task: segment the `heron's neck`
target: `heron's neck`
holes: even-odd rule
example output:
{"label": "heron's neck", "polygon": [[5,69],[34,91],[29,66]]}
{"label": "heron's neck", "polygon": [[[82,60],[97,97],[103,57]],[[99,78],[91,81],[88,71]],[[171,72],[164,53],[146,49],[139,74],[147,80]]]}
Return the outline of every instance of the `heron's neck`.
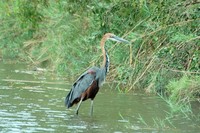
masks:
{"label": "heron's neck", "polygon": [[110,61],[109,60],[109,56],[104,46],[105,44],[105,40],[102,39],[101,42],[101,47],[103,55],[103,60],[102,67],[105,68],[107,74],[108,70],[109,72],[109,67]]}
{"label": "heron's neck", "polygon": [[109,56],[105,48],[106,57],[106,61],[105,65],[106,73],[109,72],[109,67],[110,63]]}

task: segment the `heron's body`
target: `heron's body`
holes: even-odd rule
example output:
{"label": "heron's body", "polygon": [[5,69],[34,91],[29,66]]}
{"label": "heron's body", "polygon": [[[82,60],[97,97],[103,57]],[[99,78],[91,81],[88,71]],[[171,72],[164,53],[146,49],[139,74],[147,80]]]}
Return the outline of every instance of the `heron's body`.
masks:
{"label": "heron's body", "polygon": [[79,103],[77,108],[76,110],[76,114],[78,114],[78,111],[80,106],[82,102],[88,99],[90,99],[92,100],[91,104],[91,108],[90,112],[91,116],[93,112],[93,100],[98,92],[100,87],[104,82],[106,77],[106,75],[109,70],[109,57],[107,53],[105,47],[104,49],[105,41],[108,39],[117,40],[115,41],[129,42],[125,40],[114,35],[110,33],[108,33],[104,35],[100,43],[103,55],[103,63],[101,67],[101,68],[96,67],[92,67],[82,74],[74,83],[70,91],[66,97],[65,102],[66,106],[69,108],[74,105],[74,104]]}
{"label": "heron's body", "polygon": [[97,70],[98,71],[100,71],[100,68],[94,67],[93,67],[89,69],[78,78],[73,85],[71,90],[67,96],[66,99],[66,104],[68,108],[79,102],[82,98],[82,101],[84,101],[90,98],[92,100],[93,100],[99,90],[99,79],[96,79]]}

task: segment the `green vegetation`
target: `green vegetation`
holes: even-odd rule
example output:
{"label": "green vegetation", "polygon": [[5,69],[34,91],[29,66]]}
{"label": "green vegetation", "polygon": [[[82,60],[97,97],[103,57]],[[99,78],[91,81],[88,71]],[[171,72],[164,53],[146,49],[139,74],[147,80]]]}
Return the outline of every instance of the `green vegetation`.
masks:
{"label": "green vegetation", "polygon": [[165,119],[161,119],[156,117],[157,118],[152,118],[152,119],[151,123],[146,121],[145,120],[139,113],[137,120],[139,120],[136,122],[141,123],[142,126],[143,124],[143,127],[133,126],[135,124],[131,124],[133,123],[128,119],[124,118],[121,114],[122,113],[119,113],[120,119],[121,117],[121,122],[123,122],[125,126],[125,128],[136,130],[156,130],[154,129],[161,130],[169,130],[169,129],[171,130],[177,128],[173,125],[172,120],[173,119],[167,116]]}
{"label": "green vegetation", "polygon": [[36,66],[46,67],[73,79],[90,66],[97,65],[102,61],[100,56],[101,52],[99,42],[103,34],[107,32],[111,32],[123,37],[128,40],[131,40],[132,45],[128,45],[118,44],[112,45],[108,42],[107,48],[111,59],[111,70],[107,79],[111,81],[116,80],[122,91],[126,92],[137,89],[143,89],[147,93],[156,93],[163,97],[169,104],[173,108],[178,107],[173,111],[179,111],[186,107],[190,107],[190,102],[199,99],[200,95],[200,7],[200,3],[197,1],[168,0],[154,1],[138,0],[134,1],[118,0],[91,1],[71,0],[36,0],[32,1],[26,0],[2,0],[0,3],[0,56],[3,61],[10,59],[27,62]]}
{"label": "green vegetation", "polygon": [[167,89],[169,94],[169,98],[170,104],[169,104],[173,110],[171,111],[175,112],[181,110],[184,112],[186,112],[191,111],[190,106],[191,108],[191,101],[194,101],[199,98],[200,91],[199,86],[200,88],[200,79],[199,75],[198,77],[191,76],[193,77],[184,76],[179,79],[175,81],[169,81],[171,82],[167,85]]}

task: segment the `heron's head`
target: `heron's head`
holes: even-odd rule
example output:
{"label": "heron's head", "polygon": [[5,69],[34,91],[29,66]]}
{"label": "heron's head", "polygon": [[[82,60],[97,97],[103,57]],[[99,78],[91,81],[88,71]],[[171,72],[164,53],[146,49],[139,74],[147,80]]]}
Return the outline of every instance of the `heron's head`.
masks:
{"label": "heron's head", "polygon": [[126,40],[115,35],[111,33],[106,33],[103,38],[106,40],[108,40],[108,39],[113,41],[120,42],[128,43],[130,42]]}

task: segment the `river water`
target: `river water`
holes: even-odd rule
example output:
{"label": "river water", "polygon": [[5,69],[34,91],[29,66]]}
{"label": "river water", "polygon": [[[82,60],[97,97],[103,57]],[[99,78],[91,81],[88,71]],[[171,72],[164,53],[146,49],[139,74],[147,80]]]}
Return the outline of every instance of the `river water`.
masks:
{"label": "river water", "polygon": [[[74,115],[76,106],[74,106],[68,110],[64,105],[64,99],[70,88],[70,86],[67,81],[50,74],[38,71],[33,71],[23,64],[6,64],[0,63],[0,132],[4,133],[23,132],[31,133],[34,132],[88,132],[117,133],[138,132],[138,133],[145,132],[153,132],[151,133],[164,132],[174,133],[181,132],[200,132],[200,122],[194,117],[200,117],[198,114],[192,117],[185,115],[173,115],[170,113],[170,109],[165,101],[159,97],[154,95],[149,95],[137,92],[132,92],[129,94],[125,93],[121,93],[111,88],[111,84],[105,84],[97,95],[94,101],[94,113],[92,117],[89,114],[90,100],[84,101],[79,111],[79,116]],[[197,105],[193,108],[197,113],[199,108]]]}

